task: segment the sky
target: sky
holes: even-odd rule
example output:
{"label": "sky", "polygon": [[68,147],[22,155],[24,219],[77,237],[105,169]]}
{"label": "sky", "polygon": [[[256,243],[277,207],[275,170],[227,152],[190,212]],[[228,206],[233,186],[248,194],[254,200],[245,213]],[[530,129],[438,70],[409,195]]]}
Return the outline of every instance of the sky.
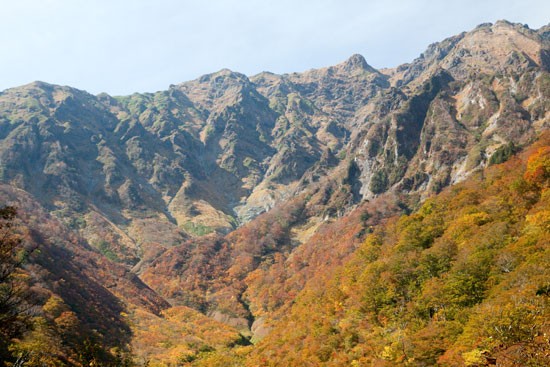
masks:
{"label": "sky", "polygon": [[69,85],[95,94],[106,92],[112,95],[125,95],[137,92],[153,92],[167,89],[170,84],[176,84],[225,68],[251,75],[264,71],[279,73],[297,72],[336,64],[356,53],[363,55],[369,64],[377,68],[392,67],[411,61],[424,51],[429,44],[473,28],[478,24],[502,19],[525,24],[536,30],[550,22],[550,0],[259,0],[21,0],[0,0],[0,91],[39,80],[54,84]]}

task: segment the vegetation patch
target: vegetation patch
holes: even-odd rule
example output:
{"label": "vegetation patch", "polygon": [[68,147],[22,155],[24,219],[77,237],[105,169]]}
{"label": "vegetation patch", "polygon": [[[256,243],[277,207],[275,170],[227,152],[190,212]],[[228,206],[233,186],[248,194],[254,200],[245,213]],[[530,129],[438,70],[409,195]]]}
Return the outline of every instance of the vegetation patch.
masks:
{"label": "vegetation patch", "polygon": [[186,221],[182,226],[182,227],[186,232],[195,236],[203,236],[211,233],[215,231],[212,227],[204,225],[200,223],[196,223],[191,221]]}

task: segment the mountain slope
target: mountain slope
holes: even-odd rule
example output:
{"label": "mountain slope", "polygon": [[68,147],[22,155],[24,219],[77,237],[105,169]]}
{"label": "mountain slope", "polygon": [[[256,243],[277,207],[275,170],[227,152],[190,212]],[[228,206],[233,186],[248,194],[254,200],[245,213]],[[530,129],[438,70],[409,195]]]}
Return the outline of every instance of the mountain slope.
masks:
{"label": "mountain slope", "polygon": [[235,329],[210,319],[195,310],[184,307],[173,307],[146,285],[133,273],[123,266],[112,262],[46,212],[29,194],[5,185],[0,185],[0,196],[5,204],[16,206],[18,213],[17,232],[22,240],[24,249],[30,249],[24,268],[24,279],[28,279],[28,301],[32,308],[30,325],[27,331],[11,345],[10,350],[15,358],[23,356],[24,365],[36,364],[52,366],[65,365],[77,366],[94,365],[116,366],[136,360],[144,361],[160,359],[176,363],[186,356],[191,359],[203,352],[223,349],[246,342]]}
{"label": "mountain slope", "polygon": [[415,213],[390,220],[388,224],[378,227],[354,253],[348,262],[331,275],[326,274],[327,281],[312,283],[298,296],[290,312],[258,346],[248,364],[252,366],[273,365],[349,365],[416,366],[437,365],[454,366],[495,364],[505,366],[531,365],[542,366],[548,362],[548,288],[550,277],[548,272],[550,227],[549,222],[550,137],[547,132],[536,144],[521,155],[504,164],[487,169],[483,174],[456,185],[427,202]]}
{"label": "mountain slope", "polygon": [[[415,61],[390,70],[375,70],[358,54],[333,67],[282,75],[263,73],[250,77],[225,69],[158,92],[115,97],[104,94],[96,96],[71,88],[38,82],[0,92],[0,182],[25,191],[23,195],[60,220],[60,237],[71,231],[87,246],[84,258],[93,258],[100,268],[131,280],[127,285],[104,274],[100,278],[79,261],[73,261],[103,287],[119,286],[113,294],[131,308],[130,316],[136,343],[140,357],[176,361],[178,351],[192,359],[198,358],[202,347],[220,350],[242,342],[237,330],[256,342],[275,328],[289,310],[302,290],[325,284],[322,276],[347,263],[370,232],[396,214],[412,211],[437,192],[481,173],[487,166],[503,162],[548,129],[550,121],[549,27],[533,30],[521,25],[503,21],[485,25],[432,45]],[[183,315],[208,326],[197,340],[182,338],[184,344],[174,346],[172,337],[186,328]],[[159,335],[145,332],[155,323],[163,323],[169,330],[160,349],[147,344],[149,338],[158,341]],[[208,322],[188,306],[230,326],[211,336]],[[5,190],[4,201],[18,196]],[[145,297],[145,304],[135,303],[134,297]]]}

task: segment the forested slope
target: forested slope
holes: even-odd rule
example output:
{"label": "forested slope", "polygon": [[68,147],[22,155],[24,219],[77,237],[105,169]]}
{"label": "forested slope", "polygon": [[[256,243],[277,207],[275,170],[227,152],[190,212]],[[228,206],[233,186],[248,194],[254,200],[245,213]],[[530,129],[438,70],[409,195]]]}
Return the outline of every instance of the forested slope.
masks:
{"label": "forested slope", "polygon": [[550,274],[548,265],[550,261],[550,136],[547,132],[529,149],[505,163],[490,167],[467,181],[447,189],[436,197],[428,200],[413,214],[396,217],[384,226],[377,227],[347,263],[332,275],[327,283],[312,283],[297,298],[291,312],[255,350],[248,365],[291,366],[323,365],[432,366],[484,365],[495,360],[499,366],[545,366],[549,363]]}

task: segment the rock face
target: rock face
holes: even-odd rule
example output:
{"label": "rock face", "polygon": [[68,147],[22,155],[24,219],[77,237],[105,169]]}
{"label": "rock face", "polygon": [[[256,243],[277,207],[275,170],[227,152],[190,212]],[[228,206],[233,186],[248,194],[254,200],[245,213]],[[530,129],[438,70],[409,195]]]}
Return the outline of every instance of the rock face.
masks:
{"label": "rock face", "polygon": [[538,32],[521,25],[500,21],[493,25],[485,23],[474,30],[429,46],[427,51],[414,61],[389,72],[392,85],[398,88],[379,98],[378,105],[391,106],[388,110],[369,108],[362,117],[364,124],[371,125],[355,142],[358,148],[356,156],[362,171],[362,195],[369,197],[392,188],[396,190],[417,191],[423,196],[444,186],[463,180],[470,172],[487,164],[488,160],[498,149],[511,142],[521,145],[533,138],[535,133],[548,127],[548,80],[546,55],[548,51],[548,37],[541,28]]}
{"label": "rock face", "polygon": [[[537,30],[500,20],[429,46],[419,58],[395,69],[379,71],[370,66],[359,54],[336,66],[299,73],[280,75],[265,73],[249,77],[226,69],[171,87],[166,91],[118,97],[103,94],[96,96],[71,88],[38,82],[0,92],[0,182],[25,190],[111,260],[126,264],[155,284],[152,266],[163,271],[162,254],[169,258],[175,272],[185,273],[188,264],[178,261],[193,251],[176,247],[208,234],[224,235],[287,200],[305,195],[312,223],[296,222],[285,229],[285,240],[253,255],[244,250],[235,257],[248,264],[240,280],[278,246],[288,253],[307,236],[289,228],[295,225],[313,232],[317,222],[342,215],[361,202],[387,192],[407,195],[407,204],[413,204],[448,185],[458,182],[530,141],[550,124],[550,33],[547,26]],[[220,248],[204,246],[209,251],[199,256],[198,265],[215,257],[225,271],[233,270],[231,261],[220,257]],[[240,297],[244,291],[242,284],[227,292],[229,298]],[[201,303],[199,308],[216,315],[221,320],[227,317]],[[173,302],[187,304],[173,292],[165,292]],[[222,253],[229,256],[235,255],[234,243]],[[246,310],[237,314],[246,323]],[[223,292],[210,298],[224,297]]]}
{"label": "rock face", "polygon": [[[147,248],[154,245],[169,246],[189,236],[198,236],[213,232],[226,233],[294,194],[303,175],[321,161],[330,167],[338,164],[337,154],[345,151],[352,130],[355,111],[389,85],[388,78],[368,65],[361,56],[357,55],[334,67],[297,74],[279,76],[265,73],[250,79],[241,74],[223,70],[154,94],[136,94],[126,97],[94,96],[79,90],[38,82],[4,91],[0,96],[0,114],[1,138],[0,153],[2,181],[26,190],[38,198],[47,207],[67,220],[76,218],[87,227],[79,229],[99,246],[98,239],[92,237],[96,228],[111,227],[117,255],[124,262],[135,263]],[[159,228],[171,235],[154,236]]]}

